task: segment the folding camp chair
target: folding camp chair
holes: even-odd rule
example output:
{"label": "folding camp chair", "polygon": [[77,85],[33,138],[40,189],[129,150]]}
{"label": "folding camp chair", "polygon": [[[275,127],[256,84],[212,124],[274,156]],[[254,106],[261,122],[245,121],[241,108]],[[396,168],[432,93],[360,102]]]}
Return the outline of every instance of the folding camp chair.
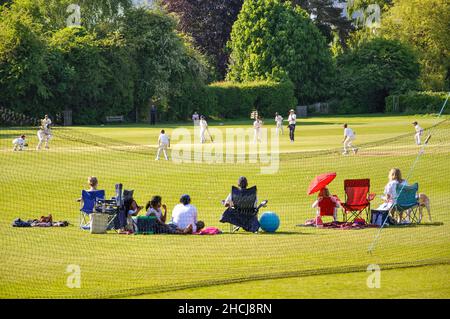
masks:
{"label": "folding camp chair", "polygon": [[331,216],[334,220],[336,208],[336,203],[329,197],[325,197],[318,203],[319,215],[322,217],[327,216]]}
{"label": "folding camp chair", "polygon": [[395,214],[397,213],[399,217],[397,220],[400,224],[402,221],[400,217],[405,211],[409,218],[411,223],[421,223],[418,216],[419,210],[419,204],[417,195],[418,191],[418,183],[409,186],[402,184],[397,184],[396,189],[397,197],[393,206],[391,207],[390,212],[391,216],[395,219]]}
{"label": "folding camp chair", "polygon": [[257,232],[260,226],[257,216],[260,208],[266,206],[267,200],[260,203],[260,205],[255,208],[255,203],[257,199],[257,190],[256,186],[245,189],[240,189],[232,185],[231,196],[233,207],[229,207],[223,214],[220,222],[225,223],[230,223],[230,230],[232,233],[233,224],[236,228],[234,230],[238,230],[241,226],[245,230],[251,232]]}
{"label": "folding camp chair", "polygon": [[97,200],[98,199],[104,199],[105,197],[105,190],[89,191],[83,190],[82,193],[82,201],[83,205],[80,210],[80,228],[85,230],[90,228],[89,222],[90,218],[89,215],[94,212],[94,207]]}
{"label": "folding camp chair", "polygon": [[375,194],[369,193],[370,189],[370,179],[356,179],[352,180],[344,180],[345,202],[339,202],[343,210],[343,214],[344,222],[352,222],[358,218],[362,218],[362,215],[365,211],[366,217],[366,221],[369,221],[370,206],[370,202],[375,198]]}

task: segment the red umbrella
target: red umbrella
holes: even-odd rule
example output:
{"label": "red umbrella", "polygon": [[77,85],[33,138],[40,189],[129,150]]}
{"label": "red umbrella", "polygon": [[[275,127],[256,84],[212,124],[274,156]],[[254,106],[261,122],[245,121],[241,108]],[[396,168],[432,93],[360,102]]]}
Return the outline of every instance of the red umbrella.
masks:
{"label": "red umbrella", "polygon": [[321,190],[334,180],[336,176],[336,175],[335,171],[331,173],[326,173],[316,176],[310,184],[308,190],[307,194],[310,195]]}

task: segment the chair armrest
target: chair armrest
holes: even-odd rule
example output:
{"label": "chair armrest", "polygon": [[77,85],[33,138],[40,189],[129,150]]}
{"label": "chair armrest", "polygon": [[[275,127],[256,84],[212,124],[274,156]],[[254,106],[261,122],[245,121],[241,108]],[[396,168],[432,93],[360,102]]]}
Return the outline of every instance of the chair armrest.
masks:
{"label": "chair armrest", "polygon": [[368,194],[368,201],[373,201],[371,200],[375,199],[376,195],[375,193],[372,193]]}

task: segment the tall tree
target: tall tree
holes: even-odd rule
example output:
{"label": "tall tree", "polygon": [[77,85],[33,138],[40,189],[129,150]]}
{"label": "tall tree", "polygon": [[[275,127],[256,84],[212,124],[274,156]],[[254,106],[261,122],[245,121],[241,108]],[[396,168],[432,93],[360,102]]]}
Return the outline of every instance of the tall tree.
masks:
{"label": "tall tree", "polygon": [[418,88],[419,66],[416,56],[411,48],[397,40],[389,40],[381,38],[374,38],[363,42],[357,47],[349,49],[337,59],[337,75],[336,79],[337,83],[333,86],[336,90],[335,95],[340,98],[341,107],[340,112],[358,113],[371,112],[384,112],[385,97],[394,93],[398,94],[413,90]]}
{"label": "tall tree", "polygon": [[308,12],[312,18],[315,24],[326,38],[328,43],[332,42],[337,34],[341,46],[346,47],[346,41],[349,35],[354,29],[351,21],[345,17],[343,8],[336,5],[342,1],[330,0],[288,0],[294,4],[300,6]]}
{"label": "tall tree", "polygon": [[421,76],[421,81],[424,89],[433,90],[450,90],[450,2],[447,0],[394,0],[394,4],[384,18],[381,28],[382,34],[389,38],[398,39],[413,46],[418,53],[422,69]]}
{"label": "tall tree", "polygon": [[[24,10],[30,14],[35,21],[43,25],[45,31],[51,31],[64,28],[68,26],[68,20],[74,22],[80,22],[81,26],[89,30],[96,29],[109,29],[109,31],[118,25],[119,17],[123,15],[124,11],[131,8],[132,4],[131,0],[107,0],[103,1],[93,0],[80,0],[76,1],[70,0],[14,0],[11,6],[17,10]],[[74,7],[78,6],[79,10]]]}
{"label": "tall tree", "polygon": [[245,0],[241,11],[233,27],[229,45],[232,51],[231,56],[230,70],[227,76],[229,80],[240,81],[265,80],[265,79],[278,80],[289,79],[294,83],[296,96],[302,104],[318,101],[327,97],[329,89],[329,82],[332,72],[332,62],[331,53],[323,36],[311,20],[306,12],[298,6],[294,7],[291,3],[278,0]]}
{"label": "tall tree", "polygon": [[168,11],[177,14],[179,18],[179,29],[193,38],[194,45],[204,54],[210,57],[218,73],[220,78],[224,77],[226,72],[228,61],[228,53],[226,50],[226,44],[230,38],[230,34],[232,26],[235,21],[244,0],[162,0],[163,4]]}
{"label": "tall tree", "polygon": [[47,73],[47,66],[45,62],[45,55],[46,45],[42,36],[42,25],[35,23],[30,15],[22,11],[17,12],[3,7],[0,12],[0,100],[3,106],[16,109],[16,111],[30,115],[29,111],[34,110],[41,107],[39,100],[48,97],[50,93],[47,89],[43,80],[43,76]]}

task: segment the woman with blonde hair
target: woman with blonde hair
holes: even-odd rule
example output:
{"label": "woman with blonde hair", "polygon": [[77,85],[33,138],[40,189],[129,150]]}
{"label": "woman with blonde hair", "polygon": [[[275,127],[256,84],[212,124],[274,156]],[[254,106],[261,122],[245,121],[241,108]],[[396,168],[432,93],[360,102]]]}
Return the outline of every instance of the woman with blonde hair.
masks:
{"label": "woman with blonde hair", "polygon": [[385,202],[376,209],[379,210],[390,210],[394,203],[397,196],[397,185],[405,185],[407,184],[405,180],[403,180],[402,175],[400,169],[396,168],[392,168],[389,172],[388,176],[389,182],[386,184],[382,198]]}
{"label": "woman with blonde hair", "polygon": [[88,177],[88,184],[90,188],[89,191],[93,191],[97,190],[98,182],[98,181],[97,177],[93,176],[89,176],[91,177]]}

